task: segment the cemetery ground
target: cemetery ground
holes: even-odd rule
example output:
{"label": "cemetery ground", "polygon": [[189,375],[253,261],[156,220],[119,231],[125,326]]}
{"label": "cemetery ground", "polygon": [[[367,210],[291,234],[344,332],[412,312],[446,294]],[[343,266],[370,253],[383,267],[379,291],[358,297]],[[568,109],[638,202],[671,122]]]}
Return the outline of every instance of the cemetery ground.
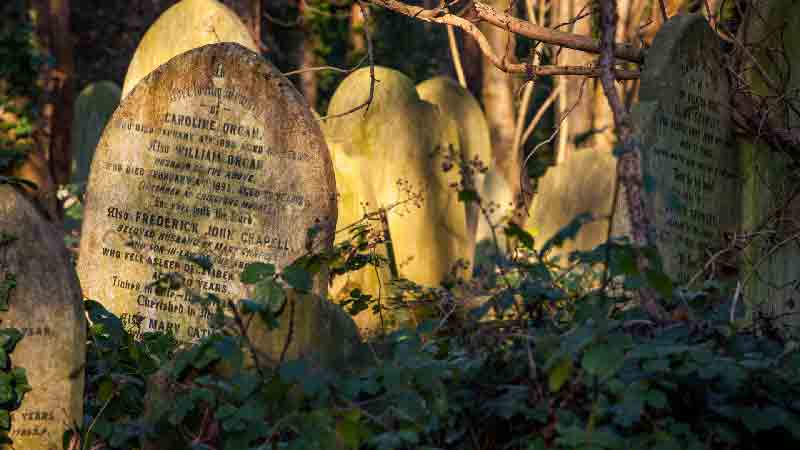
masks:
{"label": "cemetery ground", "polygon": [[[598,0],[579,13],[573,0],[432,3],[373,0],[338,3],[193,0],[138,2],[122,13],[118,2],[72,1],[85,7],[72,11],[76,67],[64,66],[63,42],[47,42],[32,11],[49,13],[54,30],[65,23],[57,2],[0,4],[0,61],[0,450],[504,449],[791,449],[800,444],[800,364],[796,312],[798,147],[795,67],[800,51],[790,31],[800,20],[800,5],[793,1],[652,2],[653,15],[631,16],[636,1]],[[503,145],[502,94],[470,90],[470,61],[510,79],[517,74],[515,145]],[[58,90],[41,79],[42,68],[55,64],[60,78],[79,80],[68,126],[59,122]],[[523,41],[514,58],[492,54],[513,39]],[[305,51],[295,40],[313,47],[312,60],[293,60]],[[621,15],[628,13],[636,33],[627,34]],[[595,58],[583,66],[572,58],[582,52]],[[554,13],[569,9],[567,28]],[[332,69],[328,60],[360,66]],[[479,43],[470,57],[465,38]],[[444,42],[442,54],[424,42]]]}

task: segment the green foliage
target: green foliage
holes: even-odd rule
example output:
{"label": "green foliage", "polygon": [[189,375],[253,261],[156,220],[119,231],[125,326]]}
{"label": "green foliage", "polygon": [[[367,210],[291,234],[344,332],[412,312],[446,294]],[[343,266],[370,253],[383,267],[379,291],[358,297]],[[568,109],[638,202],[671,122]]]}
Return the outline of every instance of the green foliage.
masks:
{"label": "green foliage", "polygon": [[20,407],[25,395],[31,388],[28,383],[25,369],[13,366],[10,357],[16,346],[23,336],[18,330],[11,328],[0,329],[0,444],[6,444],[12,442],[8,434],[12,424],[12,417],[11,413]]}
{"label": "green foliage", "polygon": [[[768,440],[785,449],[800,443],[800,356],[795,345],[763,337],[740,320],[741,312],[731,313],[727,304],[712,305],[717,286],[694,292],[673,288],[668,276],[656,270],[641,275],[625,242],[611,242],[590,252],[577,252],[569,256],[570,270],[559,269],[543,252],[534,252],[534,238],[518,227],[510,226],[505,231],[519,242],[518,255],[500,270],[502,282],[485,303],[466,314],[434,314],[458,303],[457,291],[423,289],[408,282],[397,284],[411,317],[423,308],[430,318],[373,340],[371,361],[340,368],[323,367],[310,360],[287,360],[256,366],[244,335],[225,329],[177,352],[169,337],[152,333],[138,342],[125,332],[120,321],[93,301],[86,304],[92,323],[88,371],[91,388],[87,401],[87,442],[114,448],[140,448],[145,439],[160,449],[443,449],[447,448],[608,449],[648,448],[669,449],[758,449]],[[280,272],[270,264],[253,263],[244,270],[240,280],[254,287],[255,297],[241,303],[246,312],[260,313],[270,327],[285,314],[285,289],[307,289],[321,262],[344,272],[356,266],[360,232],[355,226],[354,240],[326,254],[308,255]],[[652,324],[632,300],[631,289],[648,282],[664,294],[667,308],[690,308],[693,321],[665,326]],[[354,289],[345,307],[355,314],[371,303],[370,297]],[[574,236],[584,220],[579,218],[549,244],[555,248]],[[614,283],[615,289],[597,289],[601,282]],[[608,272],[593,269],[607,259]],[[144,382],[158,372],[160,382]]]}
{"label": "green foliage", "polygon": [[0,6],[0,72],[0,135],[0,172],[5,171],[13,165],[22,160],[33,145],[32,137],[36,115],[33,100],[39,92],[36,84],[39,68],[44,61],[35,46],[32,24],[28,17],[25,2],[14,0]]}

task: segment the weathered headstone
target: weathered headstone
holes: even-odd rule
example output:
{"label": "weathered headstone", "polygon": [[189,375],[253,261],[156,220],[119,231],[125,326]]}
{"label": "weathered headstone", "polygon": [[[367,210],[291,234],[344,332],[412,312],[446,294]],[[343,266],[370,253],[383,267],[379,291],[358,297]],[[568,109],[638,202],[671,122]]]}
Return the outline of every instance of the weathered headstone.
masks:
{"label": "weathered headstone", "polygon": [[86,325],[80,289],[73,265],[59,233],[34,207],[26,198],[9,185],[0,185],[0,284],[16,283],[7,296],[8,311],[0,311],[0,327],[15,327],[25,335],[12,354],[13,365],[25,368],[32,391],[27,393],[20,408],[12,414],[12,426],[10,434],[15,449],[38,450],[61,450],[63,433],[74,426],[82,424],[86,335]]}
{"label": "weathered headstone", "polygon": [[[277,69],[257,54],[235,43],[208,45],[177,56],[150,74],[123,100],[106,129],[97,148],[88,187],[78,269],[85,297],[100,301],[134,332],[159,331],[173,332],[180,341],[194,341],[209,333],[209,312],[187,299],[187,290],[214,294],[224,299],[252,298],[238,277],[248,262],[273,263],[279,270],[311,249],[324,250],[332,244],[336,215],[335,181],[330,157],[321,132],[302,96]],[[157,289],[151,284],[170,272],[182,276],[185,289]],[[313,292],[325,296],[327,281],[323,275],[316,278]],[[186,259],[195,256],[210,256],[212,268],[202,267]],[[268,353],[270,342],[257,342]],[[315,236],[308,233],[310,228],[317,228]]]}
{"label": "weathered headstone", "polygon": [[[485,184],[486,172],[481,169],[488,169],[492,162],[492,152],[489,128],[482,110],[478,102],[469,91],[450,78],[442,77],[436,77],[416,85],[421,99],[437,106],[440,112],[448,120],[454,123],[458,131],[461,154],[461,162],[467,171],[465,176],[470,179],[471,188],[484,201],[488,203],[494,200],[485,196]],[[469,236],[475,240],[480,221],[486,219],[481,216],[480,208],[475,202],[467,204],[467,220]]]}
{"label": "weathered headstone", "polygon": [[738,150],[732,140],[733,123],[731,118],[729,81],[723,58],[720,39],[701,15],[680,15],[672,18],[661,28],[648,52],[641,80],[639,99],[634,114],[641,141],[646,213],[650,215],[655,239],[666,272],[682,283],[690,280],[705,264],[709,257],[708,250],[720,247],[731,234],[740,231],[741,181]]}
{"label": "weathered headstone", "polygon": [[575,240],[566,241],[560,250],[554,251],[554,255],[566,255],[573,251],[587,251],[606,241],[609,235],[610,219],[613,201],[616,166],[616,159],[611,153],[587,149],[573,152],[566,161],[548,169],[544,176],[539,179],[539,189],[532,202],[530,219],[527,226],[536,239],[536,243],[539,248],[560,230],[581,214],[588,213],[593,216],[593,220],[583,225]]}
{"label": "weathered headstone", "polygon": [[[634,108],[633,115],[641,145],[645,208],[652,226],[651,230],[667,273],[680,282],[687,282],[705,265],[708,249],[722,245],[726,233],[737,232],[740,223],[741,183],[738,164],[738,153],[732,142],[732,125],[729,106],[729,84],[722,59],[720,41],[701,15],[682,15],[673,17],[662,27],[648,52],[641,78],[639,102]],[[583,228],[574,242],[568,243],[563,251],[588,250],[606,241],[609,225],[613,236],[629,235],[629,224],[621,189],[612,225],[608,223],[612,209],[617,161],[610,155],[584,149],[563,163],[550,169],[540,183],[528,226],[537,230],[537,245],[542,245],[580,213],[591,213],[595,221]]]}
{"label": "weathered headstone", "polygon": [[75,102],[72,129],[72,144],[73,162],[71,182],[75,184],[85,184],[88,180],[91,162],[96,148],[106,124],[119,104],[121,96],[121,88],[111,81],[101,81],[89,85],[82,90]]}
{"label": "weathered headstone", "polygon": [[[800,215],[800,202],[795,198],[797,186],[790,159],[774,151],[756,137],[741,138],[743,180],[742,231],[753,237],[746,251],[743,265],[744,293],[743,297],[755,313],[771,316],[782,316],[786,319],[777,323],[796,327],[799,322],[796,313],[800,307],[800,275],[796,269],[800,254],[797,236],[797,219]],[[752,47],[763,74],[754,68],[743,74],[753,93],[767,99],[766,120],[777,127],[794,129],[800,126],[800,116],[783,102],[797,102],[791,92],[800,88],[800,41],[796,33],[788,32],[800,28],[800,4],[790,0],[753,3],[746,40]],[[785,98],[779,98],[764,78],[764,74],[788,94]]]}
{"label": "weathered headstone", "polygon": [[[325,134],[333,154],[338,188],[341,193],[339,221],[340,228],[362,219],[365,209],[373,212],[387,207],[387,221],[400,276],[423,285],[436,286],[448,277],[459,260],[469,260],[472,255],[464,202],[458,202],[458,190],[450,185],[459,180],[456,166],[444,172],[449,155],[461,155],[458,131],[452,122],[441,115],[436,107],[421,100],[412,81],[400,72],[376,66],[375,76],[378,80],[373,100],[367,113],[359,112],[325,121]],[[370,86],[370,70],[362,69],[348,76],[340,85],[331,100],[328,114],[333,115],[347,111],[363,103],[368,97]],[[373,267],[335,279],[333,290],[337,294],[357,287],[375,297],[387,294],[388,271],[377,275]],[[355,319],[362,328],[373,329],[379,324],[376,317],[366,312]]]}
{"label": "weathered headstone", "polygon": [[226,6],[216,0],[182,0],[164,12],[148,30],[139,44],[129,65],[121,94],[126,97],[137,83],[151,72],[172,58],[195,48],[210,44],[226,42],[237,43],[255,52],[259,51],[248,28],[236,14]]}

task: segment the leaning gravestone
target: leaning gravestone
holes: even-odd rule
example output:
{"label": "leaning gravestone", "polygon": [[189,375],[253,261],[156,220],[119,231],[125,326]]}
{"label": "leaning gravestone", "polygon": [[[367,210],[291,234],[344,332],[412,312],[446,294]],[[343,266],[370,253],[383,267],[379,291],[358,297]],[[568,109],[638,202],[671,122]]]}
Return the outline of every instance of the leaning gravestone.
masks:
{"label": "leaning gravestone", "polygon": [[653,235],[667,273],[682,283],[689,281],[704,265],[709,258],[708,250],[718,248],[732,234],[739,231],[741,203],[741,181],[738,150],[732,139],[733,126],[730,108],[730,88],[719,38],[701,15],[675,16],[663,25],[648,52],[641,78],[639,103],[633,113],[640,134],[642,154],[642,168],[645,184],[645,207],[653,228]]}
{"label": "leaning gravestone", "polygon": [[63,432],[83,422],[83,405],[86,326],[79,285],[72,263],[58,231],[44,218],[26,198],[9,185],[0,185],[0,280],[5,284],[16,282],[7,297],[8,309],[0,312],[0,328],[15,327],[24,334],[11,356],[13,364],[26,370],[32,390],[26,394],[20,409],[12,413],[10,436],[14,449],[37,450],[61,450]]}
{"label": "leaning gravestone", "polygon": [[[641,149],[645,208],[652,227],[651,231],[663,262],[665,272],[680,282],[687,282],[702,268],[707,258],[707,249],[722,245],[726,234],[739,230],[741,195],[738,152],[732,142],[732,124],[729,105],[730,88],[723,62],[720,41],[701,15],[682,15],[673,17],[661,28],[647,54],[641,80],[638,103],[634,108],[633,114]],[[561,165],[550,168],[540,183],[540,191],[534,201],[529,226],[536,230],[537,245],[541,246],[580,213],[590,213],[595,220],[583,228],[565,250],[589,250],[607,241],[609,226],[613,237],[630,235],[630,228],[622,190],[611,222],[616,164],[615,157],[592,150],[583,150]]]}
{"label": "leaning gravestone", "polygon": [[[412,80],[398,71],[376,66],[375,75],[377,81],[373,100],[367,113],[360,112],[330,119],[325,122],[325,135],[333,155],[340,198],[339,224],[340,228],[361,220],[365,211],[374,212],[381,208],[387,208],[387,221],[400,277],[428,286],[436,286],[447,278],[460,259],[470,261],[472,252],[464,203],[458,201],[458,190],[450,185],[458,182],[457,166],[445,172],[443,167],[451,150],[457,156],[461,153],[458,131],[453,123],[443,116],[434,105],[421,100]],[[332,97],[328,111],[329,116],[342,113],[364,103],[370,93],[370,69],[360,69],[344,79]],[[372,266],[334,280],[333,290],[336,298],[357,288],[375,298],[388,292],[389,273],[377,274]],[[366,311],[355,319],[362,329],[373,330],[380,326],[379,318]]]}
{"label": "leaning gravestone", "polygon": [[135,52],[127,71],[122,90],[123,97],[127,96],[136,84],[148,74],[172,58],[195,48],[210,44],[226,42],[237,43],[255,52],[259,51],[247,27],[237,15],[226,6],[216,0],[182,0],[163,13],[145,34]]}
{"label": "leaning gravestone", "polygon": [[[335,181],[330,157],[320,130],[305,101],[288,80],[259,55],[239,45],[230,43],[204,46],[178,56],[145,77],[123,101],[109,123],[98,146],[89,181],[78,268],[85,297],[101,301],[135,333],[151,331],[172,332],[180,342],[194,341],[210,333],[210,312],[187,299],[187,291],[213,294],[224,299],[250,298],[250,293],[238,279],[244,267],[251,262],[273,263],[279,270],[311,249],[322,250],[331,247],[336,215]],[[179,274],[186,289],[158,289],[152,283],[168,274]],[[205,268],[188,260],[197,255],[209,256],[213,265]],[[327,282],[322,275],[315,280],[314,292],[324,296]],[[307,233],[313,226],[319,231],[315,236]]]}

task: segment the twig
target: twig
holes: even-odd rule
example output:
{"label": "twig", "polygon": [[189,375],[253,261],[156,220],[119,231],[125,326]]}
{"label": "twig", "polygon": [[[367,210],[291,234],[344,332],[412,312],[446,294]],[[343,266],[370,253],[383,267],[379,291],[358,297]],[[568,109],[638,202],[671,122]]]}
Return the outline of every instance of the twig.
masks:
{"label": "twig", "polygon": [[659,0],[659,3],[663,21],[666,22],[670,19],[669,18],[664,0]]}
{"label": "twig", "polygon": [[365,108],[365,113],[368,112],[370,106],[373,101],[376,81],[375,74],[374,53],[369,24],[369,18],[367,9],[363,4],[362,0],[358,0],[359,7],[365,19],[363,28],[364,34],[367,44],[367,53],[370,69],[370,88],[368,97],[364,103],[342,113],[322,117],[318,120],[327,120],[342,117],[358,111]]}
{"label": "twig", "polygon": [[467,89],[467,83],[462,64],[460,52],[458,48],[457,41],[455,34],[454,28],[451,24],[446,27],[447,31],[451,54],[455,70],[459,83],[463,88]]}
{"label": "twig", "polygon": [[346,74],[352,73],[362,67],[363,63],[368,59],[365,56],[359,63],[350,69],[346,69],[328,65],[308,68],[300,69],[283,73],[283,75],[287,77],[304,73],[328,70]]}
{"label": "twig", "polygon": [[291,299],[290,308],[289,327],[287,335],[280,357],[279,362],[284,363],[286,355],[293,339],[294,329],[295,314],[295,310],[297,298]]}
{"label": "twig", "polygon": [[532,134],[548,109],[556,100],[563,89],[564,85],[561,84],[553,90],[548,97],[539,108],[523,134],[521,142],[526,142]]}
{"label": "twig", "polygon": [[[599,54],[601,46],[598,40],[585,36],[562,32],[536,25],[497,11],[482,2],[476,1],[465,12],[472,18],[482,21],[520,36],[551,44],[592,53]],[[446,8],[425,9],[417,6],[413,6],[397,0],[365,0],[374,4],[422,21],[457,26],[476,38],[487,56],[481,39],[476,36],[480,35],[486,41],[482,34],[473,23],[465,18],[452,14]],[[644,59],[644,51],[630,44],[619,44],[616,48],[614,53],[616,57],[630,62],[641,63]],[[499,58],[495,64],[503,65]]]}

